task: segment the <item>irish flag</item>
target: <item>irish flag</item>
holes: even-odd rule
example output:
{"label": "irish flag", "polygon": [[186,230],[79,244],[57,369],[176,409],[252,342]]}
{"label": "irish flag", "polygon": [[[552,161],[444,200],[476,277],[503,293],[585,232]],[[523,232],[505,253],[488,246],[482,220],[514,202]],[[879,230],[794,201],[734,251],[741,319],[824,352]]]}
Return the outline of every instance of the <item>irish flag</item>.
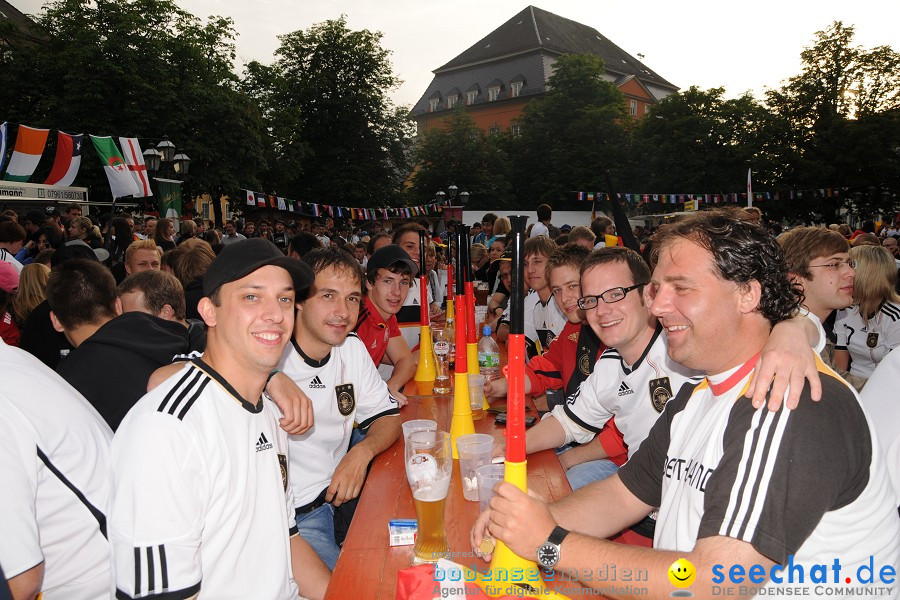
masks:
{"label": "irish flag", "polygon": [[135,181],[132,176],[124,159],[110,136],[99,136],[89,135],[101,159],[109,182],[113,199],[125,196],[139,196],[140,192]]}
{"label": "irish flag", "polygon": [[59,131],[57,135],[57,144],[56,157],[51,171],[47,179],[44,183],[48,185],[59,186],[68,186],[72,184],[79,171],[82,156],[83,134],[72,135]]}
{"label": "irish flag", "polygon": [[35,170],[41,157],[50,130],[33,128],[19,124],[17,134],[15,148],[9,163],[4,179],[10,181],[27,182]]}

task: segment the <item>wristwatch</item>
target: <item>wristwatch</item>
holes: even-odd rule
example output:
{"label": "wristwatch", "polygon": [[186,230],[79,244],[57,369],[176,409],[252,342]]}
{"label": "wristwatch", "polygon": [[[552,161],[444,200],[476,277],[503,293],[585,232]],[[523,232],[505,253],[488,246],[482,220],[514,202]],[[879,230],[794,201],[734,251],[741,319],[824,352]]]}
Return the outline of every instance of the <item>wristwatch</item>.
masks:
{"label": "wristwatch", "polygon": [[556,565],[560,558],[560,546],[564,539],[570,532],[562,527],[556,526],[551,533],[547,541],[537,548],[537,554],[538,563],[543,567],[548,568],[552,568]]}

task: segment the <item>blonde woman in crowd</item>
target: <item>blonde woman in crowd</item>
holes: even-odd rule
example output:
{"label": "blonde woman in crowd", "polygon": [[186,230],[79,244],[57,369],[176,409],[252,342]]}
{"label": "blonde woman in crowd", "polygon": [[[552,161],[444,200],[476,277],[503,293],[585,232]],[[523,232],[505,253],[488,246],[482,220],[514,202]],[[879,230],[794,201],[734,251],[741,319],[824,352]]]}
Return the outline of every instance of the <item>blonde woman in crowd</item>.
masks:
{"label": "blonde woman in crowd", "polygon": [[851,264],[857,266],[853,289],[854,305],[838,312],[834,328],[837,336],[834,358],[836,368],[850,372],[850,381],[858,390],[862,388],[880,361],[892,350],[900,344],[900,296],[896,293],[897,271],[895,260],[889,251],[879,246],[863,245],[852,248],[849,253]]}
{"label": "blonde woman in crowd", "polygon": [[51,269],[46,265],[35,262],[24,267],[20,275],[18,290],[13,302],[13,311],[15,319],[21,329],[24,325],[28,316],[35,307],[46,299],[46,288]]}

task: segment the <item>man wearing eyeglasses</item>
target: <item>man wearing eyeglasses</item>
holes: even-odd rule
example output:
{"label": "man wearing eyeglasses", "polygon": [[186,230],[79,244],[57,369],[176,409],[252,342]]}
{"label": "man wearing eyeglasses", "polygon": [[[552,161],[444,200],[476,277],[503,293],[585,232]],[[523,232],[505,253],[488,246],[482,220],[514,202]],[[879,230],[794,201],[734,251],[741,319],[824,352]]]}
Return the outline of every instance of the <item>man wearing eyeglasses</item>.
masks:
{"label": "man wearing eyeglasses", "polygon": [[826,340],[822,349],[818,349],[824,361],[832,367],[836,336],[833,329],[835,311],[849,307],[853,301],[853,289],[855,278],[855,264],[849,257],[849,249],[846,239],[838,232],[818,227],[797,227],[778,236],[777,241],[783,252],[791,281],[803,287],[803,306],[808,312],[807,316],[824,333]]}
{"label": "man wearing eyeglasses", "polygon": [[[702,373],[683,366],[669,357],[667,339],[662,327],[645,304],[642,295],[643,288],[650,280],[649,268],[639,254],[625,247],[606,247],[594,251],[583,263],[581,269],[581,297],[578,303],[592,329],[608,348],[599,358],[592,373],[566,401],[564,405],[558,406],[526,434],[526,452],[531,453],[575,442],[582,444],[589,443],[612,417],[624,438],[630,459],[639,448],[668,402],[686,383],[695,384],[703,378]],[[809,342],[817,341],[804,323],[787,322],[777,325],[777,332],[785,334],[779,339],[773,337],[767,348],[785,352],[780,359],[787,371],[804,359],[810,362]],[[634,530],[645,539],[631,538],[648,546],[653,536],[654,522],[648,518],[635,525]],[[761,406],[765,390],[752,389],[755,405]],[[608,458],[602,448],[595,444],[596,460]],[[793,386],[792,403],[799,397],[799,386]],[[780,387],[782,398],[787,381],[774,384]],[[760,371],[768,368],[761,364]]]}

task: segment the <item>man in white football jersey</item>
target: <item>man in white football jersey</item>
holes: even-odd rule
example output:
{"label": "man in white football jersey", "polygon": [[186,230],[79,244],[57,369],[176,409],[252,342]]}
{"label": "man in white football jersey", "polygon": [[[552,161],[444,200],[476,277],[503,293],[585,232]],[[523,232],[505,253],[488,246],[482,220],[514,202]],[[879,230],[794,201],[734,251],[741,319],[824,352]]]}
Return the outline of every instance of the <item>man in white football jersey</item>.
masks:
{"label": "man in white football jersey", "polygon": [[[107,517],[109,513],[109,447],[112,431],[93,407],[71,386],[32,355],[0,341],[0,368],[3,384],[0,388],[0,470],[3,475],[3,489],[0,493],[0,566],[8,581],[13,598],[34,598],[39,595],[46,600],[90,600],[109,596],[111,583],[110,548],[107,539]],[[7,584],[0,578],[0,588]]]}
{"label": "man in white football jersey", "polygon": [[315,272],[315,280],[308,293],[298,304],[293,338],[284,350],[279,367],[311,399],[316,426],[303,434],[290,436],[290,476],[294,499],[294,514],[299,532],[311,545],[329,568],[333,569],[340,551],[336,541],[334,523],[335,511],[346,521],[347,503],[359,497],[371,460],[398,440],[401,429],[398,406],[378,372],[364,344],[352,331],[358,320],[364,278],[359,264],[352,255],[336,248],[316,249],[302,258]]}
{"label": "man in white football jersey", "polygon": [[263,391],[270,373],[276,368],[293,329],[295,294],[307,288],[313,277],[307,265],[285,256],[269,240],[254,238],[227,245],[205,273],[199,311],[207,326],[207,347],[202,357],[188,362],[136,404],[122,422],[111,445],[114,479],[111,525],[117,598],[256,598],[295,599],[300,591],[305,597],[323,597],[330,572],[296,531],[293,515],[293,495],[289,479],[288,436],[277,424],[281,413]]}
{"label": "man in white football jersey", "polygon": [[[875,434],[853,389],[817,360],[823,390],[821,403],[811,402],[810,386],[804,386],[797,408],[757,409],[743,395],[774,325],[795,313],[799,302],[776,242],[760,227],[706,211],[661,230],[654,242],[658,260],[647,294],[652,314],[660,320],[668,339],[668,357],[707,375],[700,384],[686,384],[670,401],[637,452],[614,476],[586,487],[549,506],[508,484],[501,484],[490,508],[474,527],[472,541],[480,545],[486,528],[521,556],[536,556],[543,567],[584,572],[609,563],[634,572],[647,571],[646,591],[652,598],[667,595],[681,572],[697,579],[686,582],[695,596],[712,597],[716,585],[726,585],[728,596],[748,597],[764,586],[766,595],[780,594],[779,587],[791,587],[792,594],[820,595],[815,586],[824,582],[813,574],[817,565],[826,565],[827,584],[845,586],[852,582],[854,595],[873,597],[891,583],[900,559],[900,522]],[[603,540],[642,518],[654,507],[660,507],[653,548],[626,548]],[[880,574],[874,584],[855,580],[871,566]],[[690,562],[690,569],[673,571],[679,558]]]}

